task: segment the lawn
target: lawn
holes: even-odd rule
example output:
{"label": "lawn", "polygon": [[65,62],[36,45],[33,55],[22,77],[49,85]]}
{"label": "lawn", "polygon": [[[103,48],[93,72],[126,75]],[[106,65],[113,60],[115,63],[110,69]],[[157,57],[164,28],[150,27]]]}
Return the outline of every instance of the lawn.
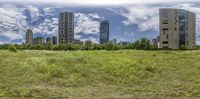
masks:
{"label": "lawn", "polygon": [[70,98],[91,97],[106,97],[123,96],[146,97],[194,97],[200,97],[200,51],[195,50],[193,51],[146,51],[124,50],[119,51],[46,51],[17,51],[19,52],[0,51],[0,97],[65,97]]}

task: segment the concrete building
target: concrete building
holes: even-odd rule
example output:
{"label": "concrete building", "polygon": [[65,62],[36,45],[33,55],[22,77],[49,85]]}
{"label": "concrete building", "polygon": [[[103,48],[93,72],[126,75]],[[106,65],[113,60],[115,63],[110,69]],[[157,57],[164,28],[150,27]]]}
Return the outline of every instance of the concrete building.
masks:
{"label": "concrete building", "polygon": [[52,38],[48,37],[46,39],[46,45],[48,43],[52,43]]}
{"label": "concrete building", "polygon": [[100,44],[103,44],[108,42],[109,40],[109,21],[107,20],[103,20],[105,21],[101,21],[100,24]]}
{"label": "concrete building", "polygon": [[44,39],[45,41],[44,37],[38,37],[33,39],[33,44],[36,45],[40,44],[41,45],[45,44]]}
{"label": "concrete building", "polygon": [[27,29],[26,34],[26,44],[32,44],[33,43],[32,38],[33,40],[33,33],[31,29]]}
{"label": "concrete building", "polygon": [[76,44],[84,45],[83,44],[85,43],[80,40],[75,39],[73,43]]}
{"label": "concrete building", "polygon": [[151,44],[152,42],[153,46],[157,46],[158,48],[159,44],[159,36],[157,36],[157,37],[152,39]]}
{"label": "concrete building", "polygon": [[122,45],[126,46],[130,44],[130,42],[128,41],[120,41],[119,44]]}
{"label": "concrete building", "polygon": [[163,48],[178,49],[182,47],[186,47],[187,49],[191,49],[195,47],[196,29],[196,17],[195,13],[180,9],[163,8],[159,10],[160,14],[160,27],[159,48]]}
{"label": "concrete building", "polygon": [[53,36],[52,39],[52,44],[57,45],[57,36]]}
{"label": "concrete building", "polygon": [[113,39],[111,42],[114,44],[117,44],[117,39]]}
{"label": "concrete building", "polygon": [[42,45],[46,43],[43,41],[45,41],[44,37],[38,37],[37,39],[37,43]]}
{"label": "concrete building", "polygon": [[63,12],[59,14],[59,31],[58,38],[59,44],[68,43],[72,43],[74,39],[74,13],[70,12]]}
{"label": "concrete building", "polygon": [[84,44],[87,45],[91,45],[91,47],[93,43],[94,44],[91,40],[85,40]]}

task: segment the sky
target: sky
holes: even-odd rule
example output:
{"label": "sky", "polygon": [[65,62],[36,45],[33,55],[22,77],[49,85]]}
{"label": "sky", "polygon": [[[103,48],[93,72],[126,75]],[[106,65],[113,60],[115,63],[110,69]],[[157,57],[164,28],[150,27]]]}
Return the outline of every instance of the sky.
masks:
{"label": "sky", "polygon": [[196,30],[197,28],[197,44],[200,44],[200,1],[198,0],[136,0],[33,0],[0,0],[0,44],[10,43],[15,44],[20,44],[25,42],[25,31],[28,29],[32,29],[34,33],[34,37],[42,36],[47,37],[56,36],[58,33],[58,13],[66,11],[74,12],[75,16],[75,39],[79,39],[83,41],[87,40],[91,40],[97,43],[99,42],[99,23],[101,20],[108,19],[110,23],[110,39],[116,39],[119,41],[128,41],[133,42],[141,38],[147,38],[152,39],[159,35],[159,8],[176,8],[188,10],[196,13],[197,25]]}

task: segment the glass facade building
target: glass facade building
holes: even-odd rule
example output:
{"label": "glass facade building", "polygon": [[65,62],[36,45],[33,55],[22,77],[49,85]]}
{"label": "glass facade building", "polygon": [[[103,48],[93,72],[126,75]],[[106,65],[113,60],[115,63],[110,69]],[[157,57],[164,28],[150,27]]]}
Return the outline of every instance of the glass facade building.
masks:
{"label": "glass facade building", "polygon": [[103,44],[108,42],[109,40],[109,21],[107,20],[103,20],[105,21],[101,21],[100,24],[100,44]]}

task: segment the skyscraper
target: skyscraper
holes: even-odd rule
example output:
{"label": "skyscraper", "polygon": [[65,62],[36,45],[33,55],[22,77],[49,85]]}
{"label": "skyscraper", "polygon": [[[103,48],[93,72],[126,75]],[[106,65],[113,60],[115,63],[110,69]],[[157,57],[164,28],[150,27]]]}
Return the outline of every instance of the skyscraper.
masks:
{"label": "skyscraper", "polygon": [[196,29],[196,17],[195,13],[180,9],[179,9],[164,8],[160,9],[160,37],[159,47],[162,48],[178,49],[184,47],[188,49],[191,49],[195,47]]}
{"label": "skyscraper", "polygon": [[74,39],[74,13],[70,12],[63,12],[59,14],[59,32],[58,36],[59,38],[58,37],[59,44],[68,43],[72,43]]}
{"label": "skyscraper", "polygon": [[57,45],[57,36],[53,36],[52,39],[52,44]]}
{"label": "skyscraper", "polygon": [[42,45],[46,43],[43,41],[45,41],[44,37],[37,37],[33,39],[33,45],[39,45],[37,44]]}
{"label": "skyscraper", "polygon": [[107,20],[103,20],[105,21],[101,21],[100,24],[100,44],[103,44],[108,42],[109,40],[109,21]]}
{"label": "skyscraper", "polygon": [[26,34],[26,44],[32,44],[33,34],[32,30],[31,29],[27,29]]}

